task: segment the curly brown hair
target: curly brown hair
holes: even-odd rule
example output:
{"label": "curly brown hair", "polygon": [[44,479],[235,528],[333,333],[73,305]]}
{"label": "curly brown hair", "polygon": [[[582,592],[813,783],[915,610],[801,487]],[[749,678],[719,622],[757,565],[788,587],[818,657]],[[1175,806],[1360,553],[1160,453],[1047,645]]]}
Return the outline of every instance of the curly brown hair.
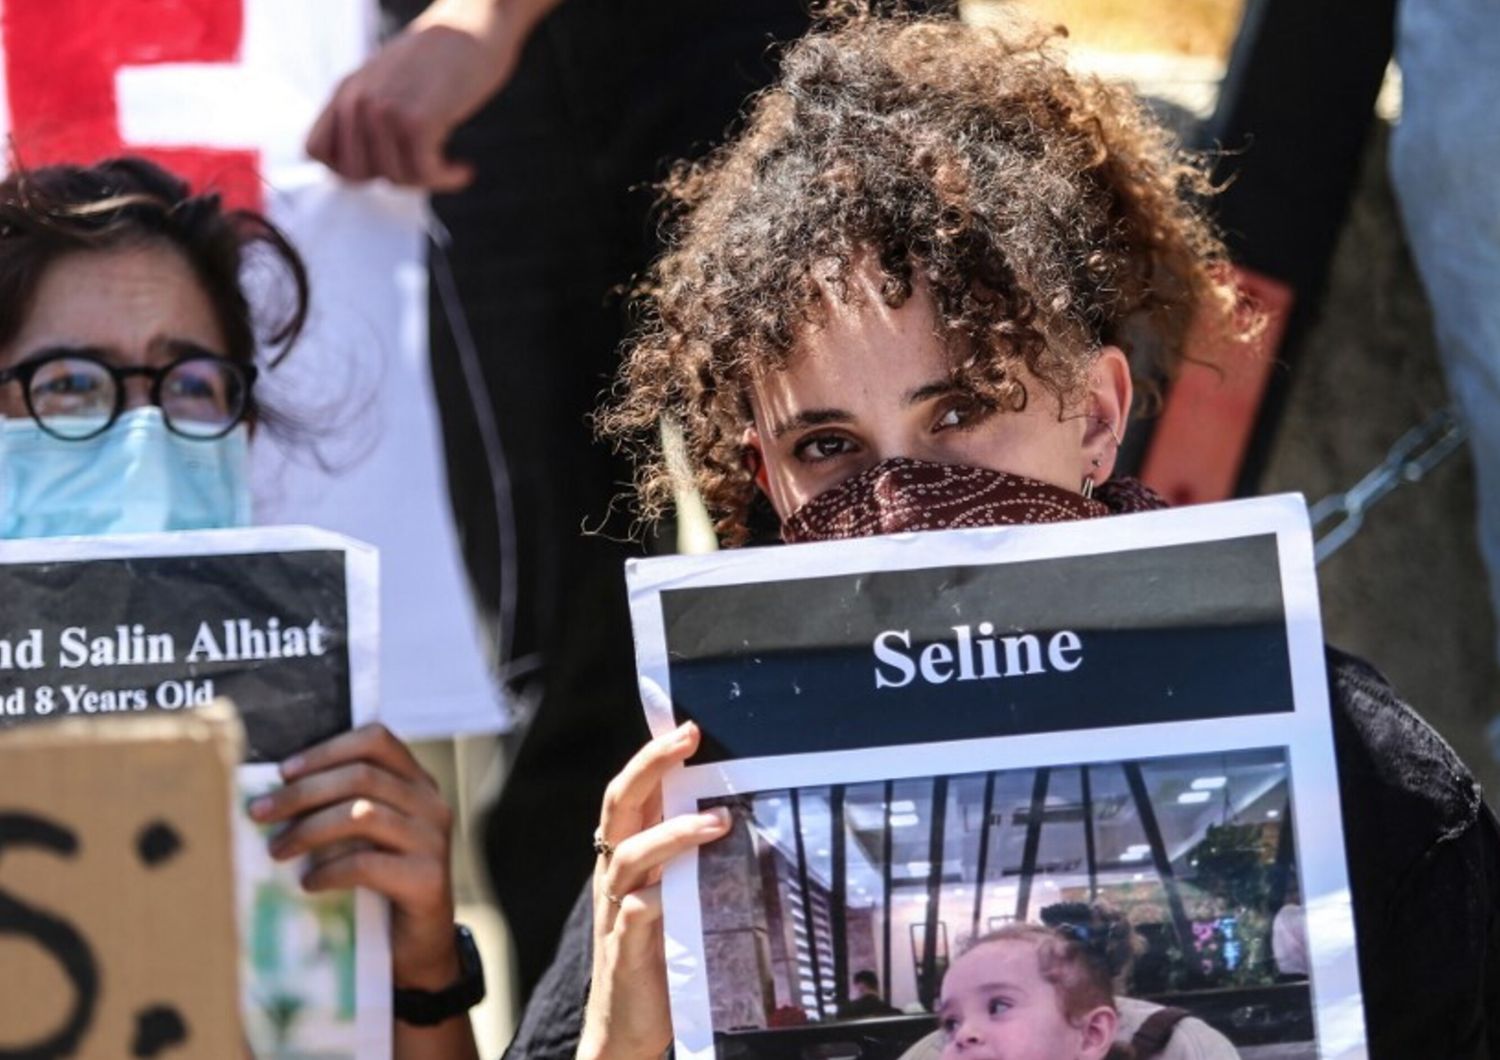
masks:
{"label": "curly brown hair", "polygon": [[726,544],[742,543],[755,486],[743,449],[750,379],[786,365],[804,328],[818,326],[827,290],[846,303],[856,301],[850,270],[868,258],[881,269],[881,298],[896,308],[920,286],[930,293],[957,383],[994,408],[1020,410],[1029,398],[1015,368],[1022,365],[1061,403],[1079,391],[1098,347],[1117,344],[1150,373],[1170,374],[1181,360],[1189,320],[1220,321],[1223,335],[1244,327],[1222,245],[1199,204],[1212,191],[1202,162],[1182,152],[1128,90],[1070,72],[1051,32],[1021,22],[981,28],[946,19],[854,15],[826,24],[786,51],[778,83],[755,99],[741,134],[697,163],[677,165],[663,187],[669,248],[635,290],[639,323],[609,405],[598,416],[601,435],[636,453],[638,506],[643,519],[654,520],[672,503],[674,480],[658,436],[664,417],[680,425],[690,470]]}

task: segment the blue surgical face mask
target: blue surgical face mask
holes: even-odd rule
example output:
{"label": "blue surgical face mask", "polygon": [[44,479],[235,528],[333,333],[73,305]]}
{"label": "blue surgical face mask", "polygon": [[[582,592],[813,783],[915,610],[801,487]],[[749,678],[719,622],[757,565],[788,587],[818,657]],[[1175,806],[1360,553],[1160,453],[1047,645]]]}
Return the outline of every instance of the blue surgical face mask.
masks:
{"label": "blue surgical face mask", "polygon": [[222,438],[207,440],[184,438],[167,430],[159,408],[147,407],[126,412],[103,434],[79,442],[51,437],[29,418],[0,418],[0,539],[168,531],[246,526],[250,519],[247,429],[243,423]]}

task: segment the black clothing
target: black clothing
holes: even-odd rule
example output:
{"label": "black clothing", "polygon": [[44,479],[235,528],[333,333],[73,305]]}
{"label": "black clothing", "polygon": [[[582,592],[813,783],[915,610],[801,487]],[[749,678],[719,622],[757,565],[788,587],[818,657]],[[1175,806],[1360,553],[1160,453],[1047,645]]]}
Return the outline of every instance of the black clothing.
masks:
{"label": "black clothing", "polygon": [[[1331,649],[1326,657],[1370,1060],[1500,1060],[1500,824],[1485,804],[1471,775],[1439,735],[1398,698],[1378,672],[1360,660]],[[570,1060],[575,1052],[590,973],[591,917],[587,889],[575,907],[556,958],[527,1010],[505,1060]]]}
{"label": "black clothing", "polygon": [[[593,867],[587,838],[595,828],[604,786],[647,737],[636,688],[622,563],[641,548],[628,542],[627,464],[593,439],[588,419],[613,377],[626,324],[619,289],[645,268],[658,249],[650,209],[669,162],[720,142],[746,97],[773,79],[772,42],[797,38],[809,24],[803,0],[566,0],[536,28],[507,87],[453,138],[448,154],[477,164],[476,184],[459,194],[434,196],[433,207],[451,237],[448,258],[477,354],[485,392],[475,393],[473,374],[445,318],[438,283],[432,284],[431,355],[452,506],[477,609],[495,646],[499,671],[524,720],[498,804],[483,825],[490,876],[516,945],[523,998],[548,965],[573,894]],[[503,453],[509,503],[497,510],[495,469],[488,464],[480,417],[492,415]],[[408,16],[423,4],[386,0],[389,10]],[[514,554],[513,578],[504,571],[502,546]]]}
{"label": "black clothing", "polygon": [[[748,97],[774,78],[777,43],[794,41],[811,25],[805,0],[564,0],[531,34],[510,83],[452,138],[448,154],[477,164],[476,182],[461,193],[433,197],[433,208],[452,240],[446,253],[479,364],[469,364],[444,312],[440,275],[431,286],[430,349],[451,502],[476,608],[494,646],[494,661],[523,722],[498,804],[483,825],[490,878],[516,944],[522,998],[548,965],[572,895],[593,867],[589,844],[605,785],[647,737],[637,694],[622,568],[642,548],[629,540],[628,464],[594,439],[589,421],[614,375],[628,325],[620,292],[661,250],[651,208],[670,164],[722,142]],[[397,22],[425,8],[425,0],[382,0]],[[493,467],[484,440],[491,420],[503,453]],[[931,0],[909,7],[941,9],[952,0]]]}
{"label": "black clothing", "polygon": [[1364,1004],[1371,1060],[1500,1058],[1500,828],[1471,774],[1441,737],[1399,698],[1372,665],[1332,650],[1329,657],[1333,726]]}
{"label": "black clothing", "polygon": [[864,1019],[884,1016],[899,1015],[899,1011],[877,995],[864,994],[852,999],[839,1006],[836,1011],[837,1018],[848,1020]]}
{"label": "black clothing", "polygon": [[591,887],[586,884],[569,913],[554,958],[525,1007],[515,1034],[502,1060],[575,1060],[591,976],[592,948],[592,916]]}

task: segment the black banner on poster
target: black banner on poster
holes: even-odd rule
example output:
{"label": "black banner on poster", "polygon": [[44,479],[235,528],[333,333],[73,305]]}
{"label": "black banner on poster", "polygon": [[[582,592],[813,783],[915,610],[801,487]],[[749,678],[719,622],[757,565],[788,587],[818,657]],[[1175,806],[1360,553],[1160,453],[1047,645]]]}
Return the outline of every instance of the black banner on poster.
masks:
{"label": "black banner on poster", "polygon": [[1002,564],[886,571],[664,590],[660,594],[674,714],[698,722],[704,738],[694,764],[744,758],[1286,712],[1293,710],[1287,639],[1274,534],[1231,540]]}
{"label": "black banner on poster", "polygon": [[347,553],[335,547],[213,554],[111,556],[0,562],[0,728],[56,717],[94,717],[195,709],[221,696],[233,701],[242,716],[247,736],[247,762],[273,762],[351,727],[353,719]]}

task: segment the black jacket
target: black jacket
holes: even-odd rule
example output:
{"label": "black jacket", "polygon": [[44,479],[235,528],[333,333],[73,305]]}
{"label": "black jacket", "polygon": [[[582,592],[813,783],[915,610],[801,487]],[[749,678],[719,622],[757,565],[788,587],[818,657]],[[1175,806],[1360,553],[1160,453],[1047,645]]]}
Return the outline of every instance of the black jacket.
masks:
{"label": "black jacket", "polygon": [[1471,774],[1444,740],[1397,696],[1373,666],[1331,649],[1328,654],[1333,723],[1368,1038],[1372,1060],[1500,1059],[1500,829]]}
{"label": "black jacket", "polygon": [[[1439,735],[1396,695],[1378,671],[1362,661],[1330,648],[1327,657],[1335,743],[1371,1060],[1500,1060],[1500,825],[1482,800],[1475,779]],[[590,976],[591,916],[587,887],[572,911],[554,961],[533,996],[504,1060],[573,1060]]]}

